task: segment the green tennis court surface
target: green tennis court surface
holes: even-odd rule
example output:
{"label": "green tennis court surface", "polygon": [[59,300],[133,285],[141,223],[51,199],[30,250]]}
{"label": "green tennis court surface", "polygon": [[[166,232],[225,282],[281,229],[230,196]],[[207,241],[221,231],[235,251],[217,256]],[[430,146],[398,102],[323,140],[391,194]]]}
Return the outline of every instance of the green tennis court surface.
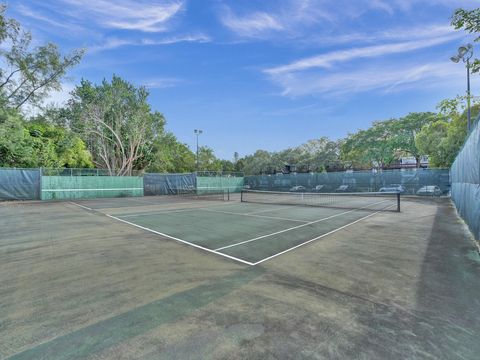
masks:
{"label": "green tennis court surface", "polygon": [[124,223],[197,248],[221,256],[249,265],[255,265],[278,256],[362,221],[365,221],[379,212],[390,211],[397,208],[397,197],[382,194],[381,198],[359,198],[341,193],[342,201],[317,194],[289,194],[258,192],[242,194],[246,202],[232,201],[208,201],[174,197],[167,198],[129,199],[75,202],[79,207],[109,216],[112,220]]}
{"label": "green tennis court surface", "polygon": [[378,194],[374,198],[292,194],[273,197],[263,193],[249,193],[242,203],[238,194],[233,194],[230,201],[219,201],[217,197],[152,196],[137,198],[93,199],[78,201],[9,202],[0,204],[0,359],[10,360],[123,359],[403,359],[477,359],[480,351],[479,332],[480,265],[479,258],[449,199],[402,198],[401,212],[395,212],[395,201]]}

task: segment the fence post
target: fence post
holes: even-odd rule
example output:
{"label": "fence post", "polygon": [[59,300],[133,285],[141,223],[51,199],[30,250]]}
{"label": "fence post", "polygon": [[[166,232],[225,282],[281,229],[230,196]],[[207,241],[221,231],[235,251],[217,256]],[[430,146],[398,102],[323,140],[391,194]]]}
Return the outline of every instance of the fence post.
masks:
{"label": "fence post", "polygon": [[39,196],[39,200],[42,200],[42,187],[43,173],[43,169],[41,166],[39,169],[39,183],[38,188],[39,186],[38,192]]}

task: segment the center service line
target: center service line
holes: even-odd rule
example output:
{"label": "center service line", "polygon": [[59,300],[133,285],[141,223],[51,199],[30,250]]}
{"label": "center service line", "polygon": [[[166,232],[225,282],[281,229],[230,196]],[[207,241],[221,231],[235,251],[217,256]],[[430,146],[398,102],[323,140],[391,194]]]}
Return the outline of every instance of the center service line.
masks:
{"label": "center service line", "polygon": [[316,223],[320,222],[336,217],[349,213],[363,209],[369,206],[379,204],[388,200],[382,200],[382,201],[370,204],[364,207],[347,211],[324,218],[323,218],[300,225],[292,227],[272,233],[261,236],[251,239],[229,245],[215,249],[217,251],[244,244],[249,242],[256,241],[268,237],[279,234],[296,229]]}

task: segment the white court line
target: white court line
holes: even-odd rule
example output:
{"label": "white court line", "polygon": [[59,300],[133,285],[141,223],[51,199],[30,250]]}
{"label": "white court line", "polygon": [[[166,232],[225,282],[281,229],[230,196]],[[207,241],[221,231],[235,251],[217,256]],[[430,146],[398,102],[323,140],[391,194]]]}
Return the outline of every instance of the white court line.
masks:
{"label": "white court line", "polygon": [[252,265],[256,265],[286,253],[297,248],[314,241],[322,238],[336,232],[361,221],[377,214],[383,210],[384,210],[392,207],[396,205],[391,205],[391,206],[363,217],[350,223],[326,233],[314,238],[300,244],[268,257],[254,263]]}
{"label": "white court line", "polygon": [[[244,260],[219,252],[218,249],[212,250],[178,238],[141,226],[108,214],[103,214],[109,217],[116,220],[130,225],[165,237],[194,247],[211,253],[225,257],[238,262],[252,266],[256,265],[281,255],[314,241],[329,235],[377,214],[383,210],[391,208],[396,205],[392,205],[368,215],[343,226],[326,233],[295,246],[261,260],[254,263]],[[321,221],[344,214],[359,210],[361,209],[355,209],[315,221],[313,222],[317,222]],[[69,202],[72,204],[90,211],[96,211],[90,208],[74,202]],[[281,231],[276,233],[284,232],[296,228],[310,224],[309,223]],[[269,236],[274,234],[270,234],[262,237],[261,238]],[[386,201],[381,201],[375,204],[381,203]],[[254,240],[246,240],[248,242]],[[238,245],[241,243],[232,245]]]}
{"label": "white court line", "polygon": [[323,218],[300,225],[282,230],[272,233],[261,236],[251,239],[229,245],[215,249],[215,251],[217,251],[232,247],[259,240],[268,237],[279,234],[296,229],[323,221],[339,216],[359,210],[366,208],[368,206],[375,205],[389,200],[384,200],[379,202],[370,204],[364,207],[347,211],[324,218]]}
{"label": "white court line", "polygon": [[69,202],[69,203],[82,208],[90,211],[93,211],[93,209],[83,205],[73,202]]}
{"label": "white court line", "polygon": [[148,212],[133,214],[120,215],[118,216],[127,217],[148,216],[153,215],[158,215],[174,213],[185,212],[197,210],[201,210],[204,208],[199,207],[197,208],[191,208],[185,209],[171,210],[167,209],[165,210],[152,212]]}
{"label": "white court line", "polygon": [[107,216],[118,221],[125,223],[130,225],[162,236],[197,248],[201,249],[208,252],[228,258],[244,264],[251,265],[255,265],[252,263],[244,260],[225,254],[215,251],[193,243],[177,238],[164,233],[159,232],[152,229],[135,224],[108,214],[104,214]]}
{"label": "white court line", "polygon": [[78,189],[74,188],[76,189],[43,189],[40,191],[45,192],[66,192],[85,191],[108,191],[127,190],[143,190],[143,188],[94,188]]}
{"label": "white court line", "polygon": [[[221,203],[219,204],[213,204],[207,207],[203,206],[187,208],[176,209],[174,208],[171,209],[167,208],[156,211],[148,212],[144,212],[132,214],[118,214],[118,216],[125,217],[133,217],[140,216],[157,215],[166,214],[170,213],[185,212],[197,210],[206,210],[211,208],[214,207],[226,206],[228,204]],[[193,204],[199,204],[198,202],[195,202],[191,203],[181,203],[182,205]]]}
{"label": "white court line", "polygon": [[[168,238],[177,241],[203,250],[209,252],[231,259],[248,265],[253,265],[253,263],[244,260],[225,254],[217,252],[214,250],[209,249],[181,239],[153,230],[119,218],[111,215],[102,213],[108,217],[116,220],[136,227]],[[90,211],[96,211],[90,208],[74,202],[68,202],[77,206]]]}
{"label": "white court line", "polygon": [[296,222],[307,223],[308,221],[287,218],[258,215],[250,213],[239,213],[227,211],[215,210],[207,208],[200,208],[200,210],[204,210],[210,212],[220,213],[237,215],[241,216],[254,217],[272,219],[289,221]]}

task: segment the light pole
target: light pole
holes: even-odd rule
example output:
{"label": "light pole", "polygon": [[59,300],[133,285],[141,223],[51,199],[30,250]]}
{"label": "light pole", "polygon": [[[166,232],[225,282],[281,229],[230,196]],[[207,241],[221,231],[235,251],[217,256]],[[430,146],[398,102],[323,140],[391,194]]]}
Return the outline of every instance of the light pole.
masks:
{"label": "light pole", "polygon": [[472,44],[466,44],[468,45],[463,45],[458,48],[458,54],[450,58],[451,61],[457,63],[461,60],[466,64],[467,74],[467,129],[468,133],[470,132],[471,122],[470,96],[470,60],[473,55],[473,48]]}
{"label": "light pole", "polygon": [[196,169],[198,172],[199,162],[199,134],[200,136],[203,132],[203,130],[198,129],[194,129],[194,133],[196,136]]}

